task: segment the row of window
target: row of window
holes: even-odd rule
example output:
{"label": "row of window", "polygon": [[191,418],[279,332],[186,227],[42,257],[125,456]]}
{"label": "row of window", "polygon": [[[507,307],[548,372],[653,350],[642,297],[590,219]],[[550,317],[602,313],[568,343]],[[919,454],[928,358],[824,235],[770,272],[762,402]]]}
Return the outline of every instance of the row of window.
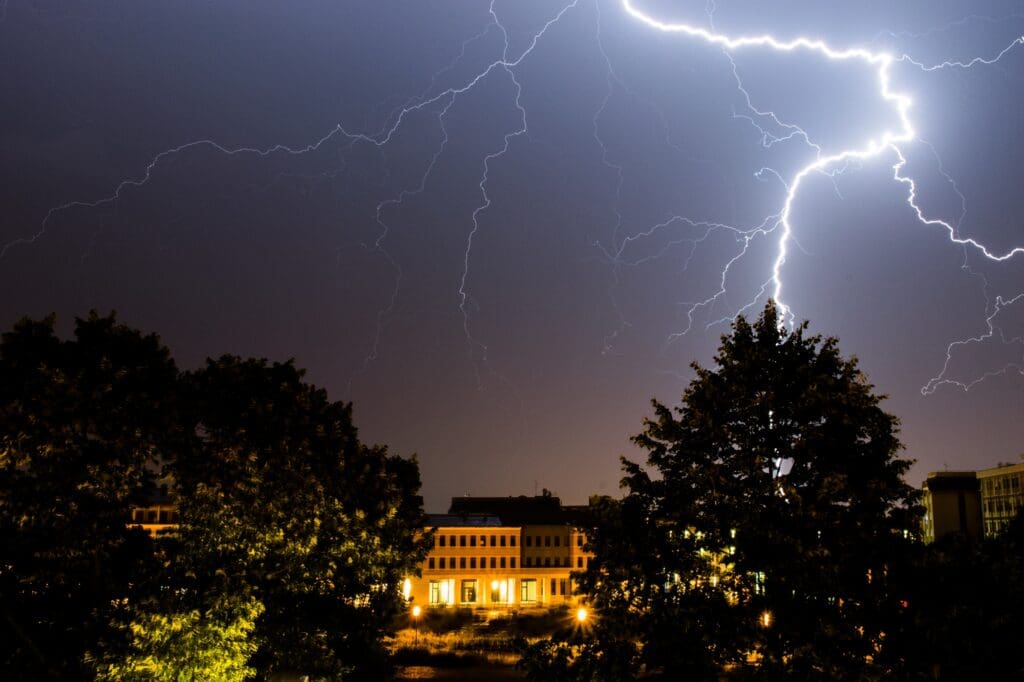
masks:
{"label": "row of window", "polygon": [[[536,560],[528,556],[523,559],[523,567],[571,567],[571,562],[569,557],[545,557],[543,559],[537,556]],[[586,563],[584,557],[578,556],[576,559],[576,568],[586,568]]]}
{"label": "row of window", "polygon": [[[506,537],[510,547],[517,547],[517,536],[495,535],[439,535],[434,536],[434,547],[477,547],[479,542],[480,547],[487,547],[489,538],[489,547],[506,547]],[[534,546],[539,547],[561,547],[561,536],[535,536],[525,535],[524,540],[525,546],[530,547]],[[582,547],[584,542],[583,535],[576,535],[576,547]]]}
{"label": "row of window", "polygon": [[165,509],[158,511],[154,509],[134,509],[132,515],[132,520],[136,523],[177,523],[177,511]]}
{"label": "row of window", "polygon": [[[460,557],[457,559],[454,557],[442,557],[438,558],[430,557],[428,560],[428,569],[455,569],[457,568],[464,569],[468,568],[473,569],[479,568],[484,569],[488,568],[488,558],[481,557],[478,564],[477,557]],[[509,557],[507,566],[506,557],[489,557],[489,566],[491,569],[502,568],[517,568],[517,561],[515,557]]]}
{"label": "row of window", "polygon": [[986,514],[992,515],[996,514],[1014,516],[1024,501],[1019,495],[1012,497],[1003,497],[995,499],[989,499],[984,502],[984,510]]}
{"label": "row of window", "polygon": [[[456,596],[454,579],[430,580],[428,601],[430,605],[453,604]],[[509,604],[514,600],[514,579],[503,579],[490,582],[489,603]],[[474,604],[482,600],[477,579],[465,579],[460,581],[458,595],[460,604]],[[538,581],[532,578],[520,579],[519,602],[527,604],[538,601]],[[557,579],[551,578],[549,596],[567,596],[571,593],[568,579]]]}
{"label": "row of window", "polygon": [[[428,569],[477,569],[488,569],[488,563],[490,569],[517,568],[517,562],[515,557],[497,557],[481,557],[478,562],[477,557],[428,557]],[[569,557],[552,557],[537,558],[535,563],[532,557],[525,557],[523,561],[523,567],[572,567]],[[576,568],[583,569],[588,565],[584,557],[576,557]]]}
{"label": "row of window", "polygon": [[984,479],[983,485],[985,494],[1002,494],[1015,493],[1020,491],[1020,480],[1019,475],[1012,475],[1008,476],[997,476]]}
{"label": "row of window", "polygon": [[[479,546],[484,547],[488,546],[487,541],[489,536],[485,535],[446,535],[434,535],[434,547],[444,547],[448,546],[453,547],[467,547],[467,541],[469,547],[477,547],[477,541],[479,536]],[[506,538],[510,547],[517,547],[517,540],[516,536],[496,535],[489,535],[490,547],[506,547]],[[458,545],[456,545],[456,538],[458,538]]]}

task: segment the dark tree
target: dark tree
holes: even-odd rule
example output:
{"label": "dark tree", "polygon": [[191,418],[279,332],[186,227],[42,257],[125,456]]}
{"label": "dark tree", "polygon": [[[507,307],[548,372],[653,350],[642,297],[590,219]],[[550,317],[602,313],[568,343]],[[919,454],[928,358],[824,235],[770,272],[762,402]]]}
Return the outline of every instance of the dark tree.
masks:
{"label": "dark tree", "polygon": [[624,460],[626,497],[618,502],[606,502],[594,521],[589,540],[597,558],[580,581],[596,612],[596,627],[589,643],[575,650],[581,672],[603,662],[629,659],[633,670],[672,679],[716,679],[727,666],[735,677],[826,679],[882,676],[886,631],[896,627],[902,606],[889,575],[903,570],[918,527],[917,493],[901,479],[911,462],[898,458],[897,419],[884,411],[853,359],[842,358],[835,339],[808,335],[806,323],[790,331],[781,322],[777,308],[770,302],[757,322],[736,319],[731,334],[724,337],[711,370],[695,364],[696,376],[674,410],[654,401],[655,416],[634,441],[649,452],[646,467]]}
{"label": "dark tree", "polygon": [[254,632],[259,648],[251,662],[261,674],[296,672],[318,679],[379,679],[388,663],[381,639],[403,605],[400,590],[402,578],[414,572],[426,551],[419,474],[415,461],[387,455],[385,448],[362,445],[352,421],[350,404],[329,401],[326,392],[305,383],[295,366],[224,356],[188,377],[189,404],[193,407],[195,442],[173,462],[172,471],[180,491],[180,573],[187,593],[196,599],[189,607],[207,611],[225,595],[252,597],[264,607]]}
{"label": "dark tree", "polygon": [[178,370],[156,336],[147,336],[96,313],[76,321],[75,339],[62,342],[54,333],[54,319],[20,321],[0,342],[0,668],[9,679],[74,679],[87,677],[82,656],[101,641],[115,647],[116,631],[111,629],[127,603],[154,586],[156,575],[151,544],[146,534],[126,528],[130,506],[145,499],[160,453],[167,450],[177,438],[173,397]]}

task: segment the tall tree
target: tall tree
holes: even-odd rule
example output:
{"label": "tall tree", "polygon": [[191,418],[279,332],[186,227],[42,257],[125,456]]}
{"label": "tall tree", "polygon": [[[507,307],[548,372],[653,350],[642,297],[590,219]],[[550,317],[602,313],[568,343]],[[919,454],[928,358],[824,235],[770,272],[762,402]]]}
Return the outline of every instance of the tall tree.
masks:
{"label": "tall tree", "polygon": [[21,320],[0,342],[0,666],[14,679],[73,679],[89,676],[82,666],[84,652],[99,641],[117,639],[111,626],[123,604],[154,583],[155,570],[149,538],[126,527],[130,506],[146,497],[160,453],[171,448],[177,436],[173,403],[178,370],[158,338],[118,324],[113,316],[92,315],[76,321],[75,339],[63,341],[55,335],[53,317],[39,321]]}
{"label": "tall tree", "polygon": [[171,469],[179,487],[181,562],[185,592],[199,602],[188,607],[204,611],[224,594],[248,595],[264,607],[253,634],[260,645],[251,663],[263,674],[292,671],[318,679],[379,678],[387,662],[381,639],[402,606],[400,580],[415,571],[427,548],[419,536],[425,524],[416,461],[390,456],[384,448],[362,445],[351,419],[351,404],[329,401],[326,392],[304,382],[302,372],[289,363],[281,364],[224,356],[189,376],[188,400],[193,409],[195,442],[177,457]]}
{"label": "tall tree", "polygon": [[674,410],[654,401],[655,415],[634,442],[649,452],[646,467],[624,460],[626,497],[597,518],[589,537],[597,558],[581,581],[598,614],[591,659],[630,644],[636,646],[635,666],[674,677],[714,679],[729,663],[753,677],[840,678],[881,676],[886,631],[897,627],[902,601],[890,574],[902,570],[917,529],[917,492],[901,479],[911,462],[899,458],[898,420],[880,407],[881,400],[852,360],[840,356],[836,339],[808,335],[806,322],[791,330],[782,324],[776,306],[770,302],[753,325],[740,316],[723,340],[710,370],[694,363],[695,377]]}

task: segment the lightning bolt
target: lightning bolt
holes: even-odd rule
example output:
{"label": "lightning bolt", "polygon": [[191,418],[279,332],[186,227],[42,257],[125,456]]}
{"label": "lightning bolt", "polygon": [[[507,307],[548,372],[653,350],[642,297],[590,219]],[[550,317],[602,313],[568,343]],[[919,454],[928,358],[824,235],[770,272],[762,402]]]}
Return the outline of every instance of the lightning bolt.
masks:
{"label": "lightning bolt", "polygon": [[[849,164],[859,164],[887,153],[894,155],[893,179],[906,187],[906,203],[920,224],[945,230],[951,243],[972,251],[993,262],[1002,262],[1024,253],[1024,247],[1015,247],[1003,252],[994,251],[977,239],[961,236],[955,224],[939,218],[929,217],[917,201],[918,188],[914,178],[904,172],[907,162],[903,146],[918,140],[911,116],[913,102],[910,95],[893,88],[891,73],[894,64],[906,64],[926,73],[947,69],[966,69],[995,64],[1024,43],[1024,36],[1017,37],[992,57],[977,56],[966,60],[949,60],[929,65],[906,54],[897,55],[858,47],[835,48],[823,40],[801,36],[790,39],[781,39],[768,34],[731,36],[716,31],[713,19],[714,3],[710,0],[706,10],[710,29],[691,24],[663,21],[639,9],[632,0],[620,0],[623,11],[636,20],[659,32],[682,35],[724,50],[732,65],[738,88],[745,97],[747,109],[752,115],[743,116],[762,133],[762,145],[767,147],[798,136],[816,152],[814,159],[785,181],[786,193],[775,225],[762,225],[743,233],[743,249],[723,267],[720,290],[713,296],[691,307],[688,316],[691,326],[694,311],[715,301],[725,293],[725,284],[730,268],[745,255],[752,239],[770,232],[779,231],[770,276],[755,297],[756,302],[768,289],[782,312],[782,324],[793,324],[793,313],[785,302],[783,273],[791,245],[794,241],[793,208],[807,179],[814,174],[833,176]],[[826,153],[799,127],[782,121],[772,112],[758,110],[753,104],[738,74],[732,53],[758,48],[781,53],[806,52],[833,61],[857,61],[874,71],[878,97],[892,108],[899,122],[897,130],[880,130],[865,145]],[[944,379],[954,350],[960,346],[982,342],[996,334],[993,321],[1000,311],[1020,297],[1007,301],[999,297],[987,320],[988,332],[977,337],[950,344],[942,373],[921,389],[926,395],[945,383],[954,383],[966,389],[976,383],[965,384]],[[760,127],[756,121],[767,119],[786,134],[777,136]],[[966,201],[940,163],[940,171],[952,184],[966,212]],[[1014,343],[1021,339],[1004,339],[1004,343]],[[749,302],[738,314],[751,307]]]}
{"label": "lightning bolt", "polygon": [[[929,63],[905,54],[860,47],[837,48],[822,40],[801,36],[787,40],[766,34],[731,36],[716,28],[716,0],[705,0],[706,26],[662,21],[639,8],[635,0],[617,0],[624,14],[654,30],[698,41],[720,51],[729,60],[738,98],[733,116],[756,129],[765,150],[784,144],[801,144],[811,152],[811,160],[789,175],[766,166],[755,177],[781,185],[783,197],[774,213],[745,225],[731,225],[704,217],[666,216],[653,225],[628,232],[621,205],[625,168],[611,154],[602,136],[602,118],[617,91],[636,97],[617,73],[601,39],[601,0],[595,0],[597,48],[606,68],[606,93],[592,119],[594,141],[602,148],[601,163],[615,177],[614,224],[610,244],[594,243],[613,271],[608,297],[620,324],[604,338],[604,352],[610,352],[619,334],[630,325],[615,297],[622,269],[640,266],[676,248],[687,248],[684,271],[702,245],[713,235],[725,234],[737,245],[723,265],[717,289],[704,299],[684,303],[686,326],[668,336],[668,344],[691,331],[700,311],[713,310],[726,299],[731,270],[747,256],[755,243],[774,239],[774,258],[752,297],[730,315],[707,323],[708,328],[749,310],[767,295],[777,300],[785,324],[793,323],[794,315],[786,301],[785,268],[791,249],[799,247],[792,212],[809,178],[817,175],[831,180],[838,194],[837,176],[868,161],[891,155],[893,181],[906,188],[906,202],[915,219],[928,228],[944,230],[951,243],[967,252],[999,264],[1021,255],[1024,246],[1000,252],[961,232],[967,202],[931,145],[918,137],[912,121],[913,103],[910,95],[893,87],[892,71],[898,64],[926,73],[950,69],[968,69],[994,65],[1024,44],[1024,36],[1017,37],[994,55]],[[490,0],[487,25],[464,41],[451,63],[433,74],[428,86],[390,111],[378,129],[353,133],[340,123],[306,146],[228,147],[210,138],[191,141],[160,152],[150,159],[138,176],[121,180],[107,197],[89,201],[73,200],[48,209],[34,233],[0,244],[0,260],[13,248],[33,244],[44,236],[57,216],[76,209],[97,209],[117,203],[125,193],[149,185],[158,167],[177,156],[206,150],[229,156],[257,157],[304,156],[336,143],[346,150],[362,144],[383,152],[412,119],[428,118],[439,136],[416,179],[377,201],[373,219],[377,236],[362,246],[383,259],[394,274],[389,298],[378,312],[370,349],[355,374],[365,372],[379,357],[381,340],[400,295],[403,275],[401,264],[386,250],[390,231],[389,214],[413,197],[429,191],[430,180],[449,143],[447,116],[459,100],[485,82],[501,78],[511,86],[516,120],[479,159],[478,201],[469,214],[455,301],[462,316],[462,327],[480,386],[479,363],[488,364],[488,345],[473,329],[473,313],[478,305],[472,296],[473,250],[492,205],[492,171],[529,133],[529,115],[521,99],[525,88],[518,71],[553,27],[581,3],[577,0],[566,3],[529,35],[524,45],[513,54],[510,33]],[[757,50],[781,53],[805,53],[814,58],[861,64],[875,75],[878,98],[894,111],[898,125],[893,129],[881,129],[862,146],[828,151],[799,125],[755,104],[742,78],[733,55]],[[907,169],[906,145],[920,142],[933,150],[941,173],[961,200],[962,213],[953,221],[930,217],[918,202],[918,185]],[[927,394],[948,383],[968,389],[978,382],[960,382],[946,378],[955,351],[999,337],[1004,343],[1021,343],[1022,339],[1004,337],[996,324],[998,315],[1019,298],[998,296],[986,311],[987,332],[949,345],[943,371],[921,390]],[[469,47],[496,34],[500,37],[497,57],[490,58],[454,85],[440,85],[465,60]],[[630,247],[661,232],[681,230],[653,255],[631,257]],[[665,116],[652,105],[665,127],[665,143],[682,152],[671,140]],[[940,30],[971,21],[994,21],[973,15]],[[7,0],[0,0],[0,23],[6,17]]]}

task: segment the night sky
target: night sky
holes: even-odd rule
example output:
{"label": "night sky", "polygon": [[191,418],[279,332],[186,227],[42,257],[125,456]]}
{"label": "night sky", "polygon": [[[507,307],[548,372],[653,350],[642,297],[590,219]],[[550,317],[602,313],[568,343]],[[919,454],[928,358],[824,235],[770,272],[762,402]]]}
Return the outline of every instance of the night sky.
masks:
{"label": "night sky", "polygon": [[[428,511],[444,510],[451,495],[533,494],[546,486],[571,504],[618,491],[619,455],[641,457],[628,440],[640,430],[652,396],[675,404],[692,375],[690,361],[707,362],[738,310],[756,315],[771,291],[788,183],[815,158],[862,146],[901,125],[894,106],[880,98],[876,66],[756,47],[728,52],[699,38],[663,33],[628,14],[619,0],[494,0],[445,0],[280,2],[0,0],[0,325],[56,311],[62,333],[92,307],[162,336],[183,368],[223,353],[294,359],[336,399],[352,400],[363,439],[419,456]],[[896,153],[889,151],[807,175],[793,199],[787,260],[780,270],[784,305],[818,332],[837,335],[901,419],[913,484],[931,470],[990,467],[1024,452],[1024,296],[1024,254],[996,262],[975,246],[954,244],[947,228],[919,222],[895,173]],[[768,33],[784,41],[801,35],[904,58],[891,66],[892,88],[913,98],[914,141],[899,145],[922,212],[999,256],[1024,243],[1024,6],[1020,0],[811,1],[633,1],[637,8],[665,22],[684,22],[732,37]]]}

